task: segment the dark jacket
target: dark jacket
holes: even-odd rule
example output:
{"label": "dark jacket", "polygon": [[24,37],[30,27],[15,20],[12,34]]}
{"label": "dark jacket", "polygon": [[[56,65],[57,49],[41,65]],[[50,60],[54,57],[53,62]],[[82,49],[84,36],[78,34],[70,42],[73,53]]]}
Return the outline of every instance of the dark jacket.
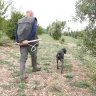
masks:
{"label": "dark jacket", "polygon": [[37,27],[38,27],[37,23],[37,19],[33,17],[25,17],[19,20],[18,21],[16,28],[16,33],[15,31],[16,37],[16,42],[19,43],[20,43],[24,40],[29,40],[27,41],[34,40],[35,39],[37,32]]}

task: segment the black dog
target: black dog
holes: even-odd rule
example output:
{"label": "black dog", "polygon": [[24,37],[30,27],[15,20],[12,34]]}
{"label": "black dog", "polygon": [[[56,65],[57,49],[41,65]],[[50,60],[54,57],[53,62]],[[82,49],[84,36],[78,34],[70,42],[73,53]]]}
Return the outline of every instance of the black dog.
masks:
{"label": "black dog", "polygon": [[57,62],[57,69],[59,69],[58,62],[60,60],[62,64],[61,67],[61,75],[63,73],[64,61],[64,54],[66,54],[66,52],[67,52],[65,48],[62,49],[58,51],[56,56]]}

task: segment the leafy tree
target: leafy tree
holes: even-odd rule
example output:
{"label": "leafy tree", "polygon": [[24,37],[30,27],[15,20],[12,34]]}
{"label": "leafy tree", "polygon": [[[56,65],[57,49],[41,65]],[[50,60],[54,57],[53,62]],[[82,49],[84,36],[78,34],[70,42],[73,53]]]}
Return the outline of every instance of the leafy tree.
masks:
{"label": "leafy tree", "polygon": [[53,27],[52,36],[55,40],[59,40],[61,37],[61,27],[59,23],[60,22],[55,22],[57,23],[54,23]]}
{"label": "leafy tree", "polygon": [[18,19],[22,18],[24,15],[19,11],[13,10],[11,13],[11,19],[6,21],[8,22],[7,23],[6,28],[4,28],[4,30],[7,35],[10,39],[15,39],[15,33],[14,35],[16,27],[16,26]]}
{"label": "leafy tree", "polygon": [[12,1],[8,1],[7,4],[5,1],[1,0],[0,1],[0,31],[2,28],[2,24],[3,26],[2,22],[5,18],[7,16],[5,15],[9,7],[12,3]]}
{"label": "leafy tree", "polygon": [[61,34],[66,25],[66,22],[64,21],[57,21],[56,19],[56,22],[54,22],[50,25],[47,27],[47,30],[50,36],[51,36],[55,39],[57,40],[61,38]]}
{"label": "leafy tree", "polygon": [[80,19],[82,21],[86,20],[86,19],[90,21],[95,22],[96,16],[96,0],[78,0],[76,3],[75,8],[76,6],[76,19]]}
{"label": "leafy tree", "polygon": [[38,35],[40,35],[44,33],[44,28],[43,30],[42,26],[38,25],[38,33],[37,31]]}
{"label": "leafy tree", "polygon": [[86,47],[88,50],[92,51],[92,54],[93,52],[96,56],[96,29],[95,25],[96,21],[96,0],[78,0],[76,3],[76,18],[75,16],[76,20],[84,21],[85,20],[89,20],[89,23],[85,30],[86,34],[85,34],[83,39],[83,43]]}

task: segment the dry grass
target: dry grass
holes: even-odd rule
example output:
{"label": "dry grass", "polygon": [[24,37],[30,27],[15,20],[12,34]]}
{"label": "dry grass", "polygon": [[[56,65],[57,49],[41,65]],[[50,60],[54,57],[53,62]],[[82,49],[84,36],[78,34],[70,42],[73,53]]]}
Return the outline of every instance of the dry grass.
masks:
{"label": "dry grass", "polygon": [[[19,47],[15,45],[7,46],[0,46],[0,55],[1,53],[0,60],[0,96],[95,96],[96,94],[92,94],[91,92],[91,80],[87,73],[89,72],[88,68],[84,65],[78,53],[78,50],[77,50],[79,46],[76,46],[76,39],[75,42],[73,42],[71,37],[71,41],[69,40],[70,38],[65,38],[65,42],[64,44],[60,44],[59,41],[55,41],[48,35],[46,34],[44,34],[38,37],[43,40],[41,41],[38,49],[38,63],[42,68],[43,69],[39,72],[36,72],[34,73],[31,71],[32,69],[30,62],[30,55],[29,57],[26,64],[26,72],[28,76],[28,80],[27,78],[26,82],[21,82],[19,76],[20,75],[19,68],[19,55],[20,57],[19,51]],[[63,47],[67,48],[67,53],[65,56],[65,67],[64,72],[62,75],[60,72],[60,68],[58,71],[56,68],[56,52]],[[78,87],[83,83],[81,83],[77,86],[70,86],[70,84],[72,84],[76,85],[75,82],[82,82],[84,81],[88,82],[86,84],[84,83],[86,86],[87,87]],[[92,90],[93,92],[94,90],[94,89]],[[71,78],[73,79],[68,79]],[[68,39],[68,43],[67,41]],[[66,77],[67,75],[67,79]],[[89,84],[90,86],[88,86]]]}

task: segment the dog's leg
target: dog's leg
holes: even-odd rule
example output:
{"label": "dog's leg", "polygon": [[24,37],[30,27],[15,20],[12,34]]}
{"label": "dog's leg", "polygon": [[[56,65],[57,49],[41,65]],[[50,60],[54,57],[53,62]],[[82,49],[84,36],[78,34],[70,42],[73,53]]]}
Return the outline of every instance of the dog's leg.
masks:
{"label": "dog's leg", "polygon": [[57,60],[57,69],[59,69],[58,62],[58,57]]}
{"label": "dog's leg", "polygon": [[65,60],[61,59],[62,64],[61,67],[61,74],[63,74],[64,62],[64,61]]}

